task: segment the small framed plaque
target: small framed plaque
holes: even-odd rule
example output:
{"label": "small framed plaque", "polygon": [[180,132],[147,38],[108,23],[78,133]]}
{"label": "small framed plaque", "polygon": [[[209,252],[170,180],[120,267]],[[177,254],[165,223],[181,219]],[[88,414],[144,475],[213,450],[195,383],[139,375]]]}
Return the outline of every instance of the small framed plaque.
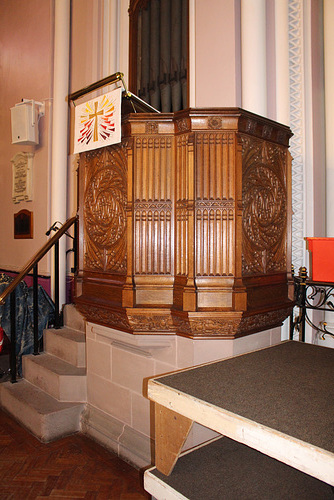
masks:
{"label": "small framed plaque", "polygon": [[33,239],[33,212],[28,211],[23,209],[14,215],[14,239]]}
{"label": "small framed plaque", "polygon": [[11,160],[12,164],[12,198],[14,203],[18,203],[21,201],[32,201],[32,170],[34,154],[26,152],[20,152],[15,155]]}

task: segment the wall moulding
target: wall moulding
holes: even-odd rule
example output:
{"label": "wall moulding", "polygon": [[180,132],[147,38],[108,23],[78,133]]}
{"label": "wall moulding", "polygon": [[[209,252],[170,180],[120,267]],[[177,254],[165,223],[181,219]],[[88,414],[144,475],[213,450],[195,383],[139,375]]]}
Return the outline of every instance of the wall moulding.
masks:
{"label": "wall moulding", "polygon": [[95,151],[93,155],[81,153],[79,163],[79,193],[80,247],[76,302],[79,309],[89,321],[134,334],[177,334],[194,338],[232,338],[280,326],[292,309],[289,293],[291,258],[291,161],[288,149],[291,132],[288,127],[237,108],[212,108],[208,109],[190,109],[172,114],[130,114],[122,117],[122,144]]}

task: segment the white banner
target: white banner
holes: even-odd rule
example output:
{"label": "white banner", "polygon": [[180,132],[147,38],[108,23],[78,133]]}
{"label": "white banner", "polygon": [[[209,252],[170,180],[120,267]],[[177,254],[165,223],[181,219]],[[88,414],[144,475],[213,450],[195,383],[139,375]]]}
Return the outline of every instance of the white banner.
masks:
{"label": "white banner", "polygon": [[95,149],[121,142],[121,101],[122,87],[79,105],[75,106],[75,123],[74,146],[74,153],[78,153]]}

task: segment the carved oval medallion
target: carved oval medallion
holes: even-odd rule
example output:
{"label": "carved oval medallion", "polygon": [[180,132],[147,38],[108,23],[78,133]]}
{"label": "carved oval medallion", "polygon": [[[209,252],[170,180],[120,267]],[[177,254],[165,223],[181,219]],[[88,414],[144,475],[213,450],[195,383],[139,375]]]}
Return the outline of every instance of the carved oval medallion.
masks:
{"label": "carved oval medallion", "polygon": [[124,234],[126,226],[125,203],[124,181],[120,172],[114,167],[106,165],[103,168],[95,172],[87,189],[85,201],[85,211],[86,229],[89,236],[97,246],[104,248],[111,248]]}
{"label": "carved oval medallion", "polygon": [[281,239],[286,227],[286,210],[287,204],[285,188],[280,179],[271,167],[265,164],[258,163],[254,165],[248,170],[246,178],[243,179],[243,219],[244,231],[253,246],[259,250],[265,250],[272,249]]}

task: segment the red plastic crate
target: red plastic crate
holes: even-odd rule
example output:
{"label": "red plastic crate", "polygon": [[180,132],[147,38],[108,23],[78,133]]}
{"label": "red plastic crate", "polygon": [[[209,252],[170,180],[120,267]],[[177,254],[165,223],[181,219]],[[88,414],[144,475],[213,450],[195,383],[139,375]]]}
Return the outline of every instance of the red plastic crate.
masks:
{"label": "red plastic crate", "polygon": [[310,270],[309,275],[313,281],[330,282],[334,282],[334,238],[329,238],[307,237],[307,248],[310,252]]}

